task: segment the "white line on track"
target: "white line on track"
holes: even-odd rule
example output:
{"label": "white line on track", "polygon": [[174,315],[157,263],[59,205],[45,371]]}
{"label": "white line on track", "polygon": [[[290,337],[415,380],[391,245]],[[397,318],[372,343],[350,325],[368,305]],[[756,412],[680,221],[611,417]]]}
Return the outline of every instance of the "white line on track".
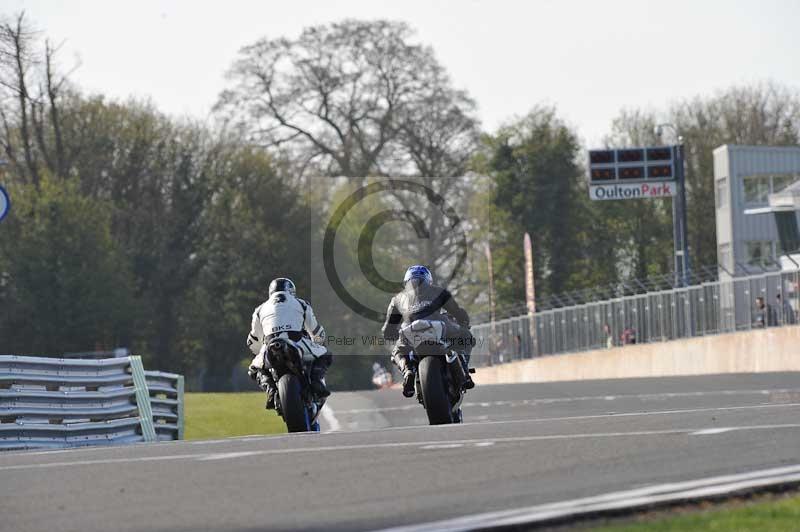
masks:
{"label": "white line on track", "polygon": [[[634,417],[640,417],[694,413],[705,413],[709,412],[796,407],[800,407],[800,403],[788,403],[772,404],[765,404],[734,406],[728,407],[715,407],[653,411],[627,412],[619,412],[573,416],[512,419],[500,420],[488,420],[488,416],[480,416],[473,418],[477,421],[469,421],[459,424],[435,426],[437,430],[447,430],[467,426],[517,424],[587,420],[609,418]],[[357,429],[354,423],[348,423],[349,427],[347,433],[397,431],[412,428],[426,428],[430,425],[411,425],[377,428]],[[265,436],[262,438],[273,438],[276,436]],[[414,408],[422,408],[417,404]]]}
{"label": "white line on track", "polygon": [[247,451],[243,452],[239,452],[217,453],[209,455],[202,456],[197,458],[197,460],[204,461],[222,460],[225,459],[237,458],[256,455],[260,453],[257,451]]}
{"label": "white line on track", "polygon": [[706,429],[690,433],[690,435],[712,435],[719,434],[735,430],[737,429],[734,427],[723,427],[717,428]]}
{"label": "white line on track", "polygon": [[[135,463],[152,461],[185,460],[210,460],[243,456],[256,456],[358,450],[416,447],[421,448],[426,446],[454,444],[484,446],[477,444],[519,443],[540,441],[603,438],[621,438],[690,434],[709,429],[695,427],[690,428],[659,430],[619,432],[565,434],[470,439],[433,441],[391,442],[386,443],[337,445],[251,451],[244,453],[205,453],[168,455],[69,461],[46,463],[23,464],[0,466],[1,471],[48,469],[52,468],[109,464]],[[741,426],[731,430],[742,431],[774,430],[783,429],[800,429],[800,424],[774,424],[766,425]]]}
{"label": "white line on track", "polygon": [[441,443],[443,444],[438,444],[424,445],[419,448],[425,450],[434,450],[447,449],[460,448],[465,445],[462,443]]}
{"label": "white line on track", "polygon": [[462,423],[461,426],[468,425],[514,424],[519,423],[527,423],[557,421],[572,421],[609,418],[672,415],[677,414],[743,410],[777,408],[800,407],[800,403],[785,403],[781,404],[767,404],[721,407],[664,410],[658,411],[627,412],[573,416],[521,419],[500,420]]}
{"label": "white line on track", "polygon": [[[800,393],[800,388],[790,388],[788,389],[763,389],[741,390],[728,390],[693,392],[678,392],[626,395],[613,395],[547,398],[512,400],[505,400],[486,402],[465,402],[461,407],[466,408],[472,407],[487,408],[499,406],[507,406],[514,407],[583,401],[609,401],[630,399],[653,400],[687,397],[697,397],[751,395],[757,395],[768,396],[774,394],[781,394]],[[419,405],[414,404],[392,407],[339,410],[338,415],[344,415],[366,413],[376,413],[392,411],[401,411],[417,409]]]}
{"label": "white line on track", "polygon": [[[520,406],[542,403],[547,404],[562,402],[599,400],[607,401],[632,398],[647,399],[654,399],[719,395],[727,396],[736,395],[763,395],[800,393],[800,388],[784,388],[778,389],[728,390],[705,392],[684,392],[606,396],[591,396],[533,399],[518,402],[510,401],[498,401],[491,403],[465,403],[463,407]],[[568,421],[611,417],[661,415],[761,408],[771,408],[800,406],[800,403],[781,403],[738,406],[732,407],[717,407],[656,411],[611,413],[594,415],[488,421],[488,416],[476,416],[471,418],[480,423],[468,421],[459,425],[443,426],[439,428],[484,424],[527,423],[553,421]],[[187,445],[200,446],[227,443],[233,440],[248,441],[265,440],[286,437],[286,435],[255,435],[251,435],[207,440],[159,442],[159,446],[180,446]],[[39,451],[24,451],[27,456],[67,453],[72,454],[80,454],[102,450],[118,450],[124,447],[104,447],[89,446],[78,448],[45,450]],[[420,409],[420,406],[416,404],[399,407],[364,409],[336,410],[337,415]],[[350,422],[348,432],[367,432],[397,430],[424,427],[428,425],[374,428],[353,430],[357,424]],[[334,414],[335,421],[332,425],[339,425],[337,431],[341,430],[341,424]],[[325,417],[325,410],[332,409],[329,403],[320,415]],[[288,437],[298,438],[305,435],[294,434]],[[19,453],[11,452],[4,455],[11,456]],[[133,444],[138,446],[152,444]],[[313,433],[307,437],[315,437]]]}
{"label": "white line on track", "polygon": [[382,532],[455,532],[493,529],[499,527],[521,526],[600,512],[624,509],[632,509],[661,503],[688,500],[729,494],[760,487],[800,482],[800,464],[739,474],[710,477],[688,481],[655,485],[642,488],[614,492],[583,498],[508,510],[495,511],[426,523],[389,528]]}
{"label": "white line on track", "polygon": [[[386,427],[377,429],[373,428],[358,430],[353,429],[352,424],[347,434],[360,433],[368,433],[392,431],[404,431],[412,428],[438,430],[451,430],[466,426],[477,426],[491,424],[509,424],[574,421],[621,417],[651,416],[670,415],[689,413],[702,413],[706,412],[799,407],[800,403],[785,403],[781,404],[769,404],[749,405],[730,407],[716,407],[657,411],[629,412],[575,416],[502,420],[488,421],[485,415],[474,418],[479,421],[462,423],[457,425],[444,425],[433,427],[425,425]],[[250,435],[208,440],[157,442],[158,447],[207,446],[218,444],[228,444],[233,441],[244,442],[265,441],[289,438],[296,439],[317,439],[321,434],[313,433],[294,434]],[[65,454],[77,455],[101,451],[120,452],[133,447],[93,447],[89,446],[79,448],[0,454],[0,459],[11,458],[23,454],[27,456]],[[133,446],[146,446],[151,449],[154,444],[138,443]]]}

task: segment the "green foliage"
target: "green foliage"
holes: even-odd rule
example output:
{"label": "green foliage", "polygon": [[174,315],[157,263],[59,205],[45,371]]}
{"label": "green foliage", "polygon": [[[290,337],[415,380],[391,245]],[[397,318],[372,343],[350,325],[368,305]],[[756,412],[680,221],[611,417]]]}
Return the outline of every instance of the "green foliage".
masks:
{"label": "green foliage", "polygon": [[[334,260],[339,277],[345,289],[367,308],[381,312],[388,306],[390,296],[372,283],[380,284],[380,278],[400,281],[407,265],[420,260],[414,248],[399,242],[399,227],[408,228],[399,222],[386,224],[382,226],[368,224],[368,220],[379,214],[395,209],[384,194],[374,194],[357,203],[342,220],[337,232],[334,250]],[[387,364],[389,347],[375,344],[363,338],[380,337],[381,323],[360,316],[334,293],[325,277],[322,261],[322,242],[314,242],[314,252],[311,260],[315,278],[311,281],[313,304],[318,317],[324,325],[329,336],[353,340],[352,346],[342,342],[333,342],[328,345],[334,356],[334,362],[329,374],[328,383],[337,389],[357,389],[369,386],[372,371],[371,366],[375,360],[382,359],[382,363]],[[331,210],[335,211],[349,197],[361,188],[359,183],[345,182],[331,189]],[[375,271],[366,273],[361,269],[371,255]],[[328,212],[326,220],[334,215]]]}
{"label": "green foliage", "polygon": [[120,345],[129,345],[134,337],[133,324],[127,319],[135,310],[130,288],[131,278],[123,257],[111,235],[110,204],[80,194],[76,180],[60,181],[44,175],[39,187],[21,184],[8,187],[14,207],[0,227],[0,300],[3,311],[0,315],[0,352],[20,354],[55,353],[109,348]]}
{"label": "green foliage", "polygon": [[[617,243],[617,252],[615,256],[622,277],[629,279],[640,279],[669,272],[673,270],[672,201],[668,199],[637,201],[613,201],[595,202],[594,210],[613,230]],[[610,135],[606,139],[606,145],[613,147],[623,147],[661,145],[664,141],[656,136],[654,132],[658,120],[653,113],[639,110],[623,110],[612,123]]]}
{"label": "green foliage", "polygon": [[269,283],[274,277],[287,276],[293,278],[302,292],[308,288],[309,232],[314,216],[307,206],[302,204],[296,193],[274,169],[268,156],[251,148],[228,146],[218,156],[225,160],[214,177],[214,194],[206,212],[208,227],[196,250],[196,259],[202,266],[188,294],[188,303],[180,318],[180,350],[186,358],[185,364],[203,369],[205,389],[231,390],[231,369],[246,351],[245,340],[254,308],[265,300]]}
{"label": "green foliage", "polygon": [[637,522],[591,528],[596,532],[685,532],[708,531],[743,532],[748,531],[771,532],[787,532],[797,530],[800,519],[800,496],[780,500],[764,502],[737,507],[687,513],[670,517],[664,517],[656,519],[642,519]]}
{"label": "green foliage", "polygon": [[[686,147],[687,219],[690,252],[694,266],[716,264],[715,203],[713,168],[713,150],[725,144],[791,146],[800,143],[800,96],[797,92],[773,83],[729,87],[711,96],[693,98],[673,103],[662,113],[640,110],[623,110],[614,121],[607,145],[622,146],[674,143],[676,134],[681,136]],[[659,202],[609,202],[626,204],[626,209],[615,217],[625,224],[623,241],[629,244],[632,252],[627,258],[637,278],[645,274],[669,271],[672,267],[672,222],[669,200]],[[664,139],[658,139],[653,132],[654,126],[660,122],[672,124],[674,128],[665,128]]]}
{"label": "green foliage", "polygon": [[599,256],[603,256],[610,245],[592,224],[597,221],[592,215],[583,182],[583,171],[577,163],[581,150],[576,134],[558,118],[553,108],[536,108],[524,118],[500,130],[498,134],[488,139],[490,155],[486,163],[488,171],[495,181],[493,203],[498,212],[490,213],[494,234],[492,238],[495,278],[499,300],[503,302],[524,301],[524,280],[522,248],[523,235],[526,231],[531,234],[534,254],[534,274],[538,295],[559,293],[613,278],[613,268],[603,268],[604,263],[590,264]]}
{"label": "green foliage", "polygon": [[[37,56],[38,38],[20,14],[13,24],[0,25],[5,44],[0,59],[0,81],[12,98],[0,98],[0,148],[9,162],[1,174],[14,202],[10,216],[0,226],[0,352],[34,353],[89,350],[125,345],[144,356],[147,366],[184,373],[195,387],[218,390],[239,389],[251,312],[263,299],[270,278],[292,276],[331,335],[357,339],[354,345],[331,345],[335,358],[329,382],[338,389],[368,386],[371,362],[386,355],[390,347],[364,343],[362,337],[379,336],[380,323],[359,317],[329,289],[321,251],[326,222],[341,200],[376,175],[408,176],[443,197],[466,230],[469,252],[464,270],[448,286],[462,304],[485,316],[488,305],[485,244],[491,244],[499,308],[524,302],[523,233],[532,235],[537,296],[548,295],[667,272],[673,267],[670,200],[589,202],[582,165],[585,157],[577,135],[550,107],[539,107],[481,141],[475,103],[465,91],[457,90],[429,47],[414,42],[412,29],[403,23],[351,20],[305,29],[298,39],[262,39],[243,49],[229,74],[229,87],[220,97],[214,126],[166,117],[146,101],[120,102],[83,94],[59,75],[52,47]],[[713,96],[677,102],[664,113],[625,109],[613,123],[606,143],[619,146],[673,142],[674,138],[657,139],[652,131],[658,122],[672,122],[687,146],[689,247],[696,266],[715,263],[713,149],[724,143],[795,145],[800,141],[800,98],[795,91],[773,84],[733,87]],[[371,310],[386,309],[388,291],[375,289],[363,271],[366,256],[384,279],[399,279],[408,264],[426,263],[440,280],[453,271],[463,240],[440,207],[407,191],[396,191],[364,201],[342,224],[335,253],[337,268],[346,288]],[[420,238],[408,229],[414,220],[422,220],[429,238]],[[368,225],[389,211],[406,213],[383,224]],[[327,178],[310,182],[311,174],[354,177],[349,183]]]}
{"label": "green foliage", "polygon": [[308,238],[315,211],[302,204],[298,192],[280,175],[264,151],[250,148],[235,137],[212,133],[206,127],[169,120],[147,104],[106,102],[103,98],[74,97],[63,103],[65,140],[72,178],[45,177],[39,185],[25,184],[14,164],[8,175],[14,206],[12,214],[0,227],[0,270],[3,274],[4,328],[2,351],[37,353],[90,350],[125,345],[144,357],[148,366],[185,373],[197,385],[217,389],[232,389],[236,382],[234,366],[247,352],[244,344],[253,308],[262,301],[270,278],[289,274],[304,286],[308,277]]}

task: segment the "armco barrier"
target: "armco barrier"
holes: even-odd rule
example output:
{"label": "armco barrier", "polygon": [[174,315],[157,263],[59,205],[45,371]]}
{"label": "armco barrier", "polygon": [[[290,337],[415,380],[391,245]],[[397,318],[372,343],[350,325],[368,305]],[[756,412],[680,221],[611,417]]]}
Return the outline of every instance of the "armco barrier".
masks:
{"label": "armco barrier", "polygon": [[68,447],[94,445],[112,445],[136,442],[183,439],[183,376],[144,370],[138,356],[93,360],[0,355],[0,450]]}

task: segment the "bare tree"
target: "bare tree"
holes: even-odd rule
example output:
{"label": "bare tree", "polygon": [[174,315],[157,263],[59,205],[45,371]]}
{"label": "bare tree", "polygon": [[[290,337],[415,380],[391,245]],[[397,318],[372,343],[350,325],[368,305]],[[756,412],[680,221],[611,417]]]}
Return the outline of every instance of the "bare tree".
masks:
{"label": "bare tree", "polygon": [[69,156],[65,147],[61,106],[61,101],[68,88],[68,74],[59,74],[55,59],[59,47],[45,40],[43,57],[35,51],[38,44],[38,33],[32,29],[22,12],[12,21],[0,22],[0,120],[2,124],[2,147],[6,155],[14,164],[21,178],[39,184],[42,163],[52,173],[63,178],[69,174]]}
{"label": "bare tree", "polygon": [[[429,201],[422,203],[421,217],[425,220],[428,231],[427,239],[416,240],[412,248],[416,256],[439,276],[453,277],[450,288],[454,290],[465,280],[464,271],[454,274],[453,270],[465,267],[461,256],[465,251],[465,236],[470,227],[468,216],[469,204],[474,192],[474,177],[468,175],[471,161],[478,149],[480,140],[480,124],[475,116],[476,104],[465,92],[454,89],[446,73],[437,65],[425,77],[430,81],[417,99],[400,112],[395,150],[403,168],[408,168],[424,187],[444,200],[443,205]],[[420,201],[409,194],[396,194],[396,198],[406,210],[412,210]]]}
{"label": "bare tree", "polygon": [[714,228],[715,200],[712,151],[722,144],[767,145],[797,145],[800,141],[800,95],[797,91],[775,83],[756,84],[730,87],[709,98],[697,98],[675,104],[670,111],[669,118],[677,127],[686,144],[689,243],[695,264],[713,264],[717,261],[716,234],[707,228]]}
{"label": "bare tree", "polygon": [[[688,234],[693,263],[697,266],[715,264],[717,257],[714,212],[713,150],[726,143],[752,145],[797,145],[800,140],[800,92],[772,82],[729,87],[710,97],[698,97],[674,103],[665,113],[637,110],[624,110],[614,122],[607,143],[617,146],[632,145],[643,145],[666,142],[653,136],[653,126],[661,121],[674,124],[686,147],[686,161],[688,213]],[[652,202],[625,202],[633,204],[615,216],[626,222],[634,253],[632,260],[636,275],[640,276],[653,269],[671,263],[663,251],[671,245],[670,214]],[[599,207],[610,212],[614,205]],[[668,203],[662,202],[662,207],[668,207]],[[678,140],[670,137],[669,142]]]}
{"label": "bare tree", "polygon": [[479,123],[475,116],[477,104],[464,92],[453,88],[448,77],[440,67],[436,66],[427,77],[430,81],[418,98],[409,105],[400,113],[398,143],[413,165],[416,174],[423,176],[436,176],[447,177],[464,175],[477,148],[480,134]]}
{"label": "bare tree", "polygon": [[[664,273],[672,271],[671,246],[671,200],[643,200],[619,202],[593,202],[595,210],[599,212],[602,220],[617,219],[613,233],[620,241],[615,250],[619,274],[624,278],[628,277],[642,279],[655,272]],[[636,109],[624,109],[612,122],[611,133],[605,137],[604,142],[609,147],[626,147],[659,145],[664,142],[655,135],[655,126],[660,122],[654,111],[648,111]]]}
{"label": "bare tree", "polygon": [[[25,165],[25,170],[19,173],[29,176],[33,183],[38,183],[39,177],[37,158],[34,149],[30,121],[30,95],[28,85],[31,69],[38,59],[33,49],[36,35],[25,19],[25,15],[23,11],[14,19],[0,22],[0,85],[3,91],[0,112],[4,133],[3,146],[7,156],[19,167],[17,152],[15,145],[15,134],[17,129]],[[13,105],[5,105],[8,100],[14,101]]]}
{"label": "bare tree", "polygon": [[319,165],[327,175],[359,177],[384,173],[381,156],[397,135],[397,117],[419,94],[428,81],[420,75],[436,63],[429,47],[408,42],[413,33],[406,24],[397,22],[345,20],[331,25],[306,28],[297,39],[263,39],[242,49],[228,76],[232,86],[221,94],[216,109],[258,141],[270,146],[288,147]]}
{"label": "bare tree", "polygon": [[412,42],[413,32],[404,22],[348,20],[331,25],[306,28],[297,39],[264,39],[243,49],[228,75],[232,86],[222,93],[216,107],[220,114],[255,140],[275,150],[279,149],[299,172],[313,171],[320,175],[356,177],[378,176],[413,177],[432,195],[445,200],[443,204],[419,197],[419,191],[394,190],[394,201],[418,228],[420,219],[425,225],[425,238],[419,239],[417,234],[382,243],[383,254],[426,263],[441,277],[450,277],[465,249],[466,213],[471,193],[469,179],[463,178],[479,143],[480,128],[475,115],[476,106],[466,93],[453,88],[450,79],[429,48]]}
{"label": "bare tree", "polygon": [[[54,159],[48,157],[48,166],[58,175],[65,178],[68,173],[68,164],[63,133],[61,106],[61,98],[68,85],[68,75],[59,75],[56,70],[55,57],[61,46],[53,46],[50,41],[46,39],[45,44],[44,80],[40,87],[39,107],[43,114],[44,108],[47,107],[50,128],[52,133],[55,155]],[[44,139],[46,126],[45,120],[39,120],[36,126],[39,131],[37,137]],[[44,153],[48,149],[44,141],[40,143],[40,148]]]}

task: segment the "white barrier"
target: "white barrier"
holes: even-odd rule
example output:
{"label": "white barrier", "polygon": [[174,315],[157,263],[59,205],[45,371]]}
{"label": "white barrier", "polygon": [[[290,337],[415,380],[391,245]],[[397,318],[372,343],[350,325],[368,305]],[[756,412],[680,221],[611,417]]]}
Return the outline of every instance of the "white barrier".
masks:
{"label": "white barrier", "polygon": [[530,382],[550,382],[579,380],[700,375],[738,373],[800,372],[800,326],[795,325],[657,343],[643,344],[550,356],[479,368],[474,378],[477,384],[502,384]]}

